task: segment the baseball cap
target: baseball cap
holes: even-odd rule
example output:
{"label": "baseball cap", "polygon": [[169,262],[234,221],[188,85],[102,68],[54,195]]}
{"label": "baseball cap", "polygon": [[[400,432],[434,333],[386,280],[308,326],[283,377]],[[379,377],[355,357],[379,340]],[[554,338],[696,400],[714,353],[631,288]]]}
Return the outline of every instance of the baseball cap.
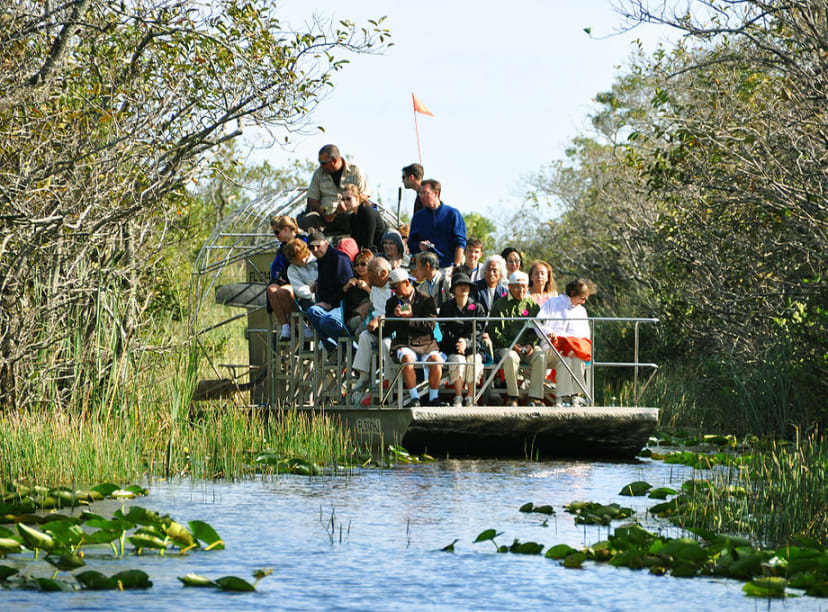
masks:
{"label": "baseball cap", "polygon": [[524,272],[520,271],[515,271],[509,276],[508,280],[508,284],[512,285],[515,284],[529,284],[529,279],[528,275]]}

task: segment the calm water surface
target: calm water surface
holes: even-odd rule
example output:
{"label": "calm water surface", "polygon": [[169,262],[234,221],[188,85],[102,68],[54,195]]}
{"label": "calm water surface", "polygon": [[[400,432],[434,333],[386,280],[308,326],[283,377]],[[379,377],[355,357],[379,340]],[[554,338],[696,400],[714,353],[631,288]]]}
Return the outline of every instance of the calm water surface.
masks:
{"label": "calm water surface", "polygon": [[[599,610],[827,610],[826,600],[802,597],[770,602],[744,597],[741,582],[708,578],[680,579],[587,562],[581,570],[569,570],[544,557],[495,553],[491,542],[471,544],[480,532],[491,527],[503,532],[497,543],[509,544],[516,538],[549,546],[564,543],[577,548],[606,538],[607,527],[577,526],[562,506],[574,500],[613,502],[643,510],[654,500],[617,496],[617,492],[632,480],[645,480],[656,486],[678,486],[692,475],[692,469],[655,462],[611,463],[576,461],[544,462],[448,460],[431,464],[359,471],[347,477],[280,477],[236,483],[152,483],[149,497],[131,502],[172,516],[181,523],[198,519],[211,522],[227,544],[225,551],[197,552],[183,557],[150,555],[114,560],[87,559],[90,568],[109,574],[134,566],[148,572],[155,585],[147,591],[54,593],[0,591],[0,610],[273,610],[348,609]],[[254,569],[272,567],[275,572],[260,582],[256,593],[232,594],[210,589],[184,588],[175,578],[191,572],[214,578],[232,574],[250,580]],[[520,513],[517,509],[525,502],[553,505],[558,513],[543,526],[545,516]],[[650,521],[644,525],[676,537],[674,527]],[[26,565],[35,576],[49,576],[51,567]],[[455,554],[438,550],[458,538]]]}

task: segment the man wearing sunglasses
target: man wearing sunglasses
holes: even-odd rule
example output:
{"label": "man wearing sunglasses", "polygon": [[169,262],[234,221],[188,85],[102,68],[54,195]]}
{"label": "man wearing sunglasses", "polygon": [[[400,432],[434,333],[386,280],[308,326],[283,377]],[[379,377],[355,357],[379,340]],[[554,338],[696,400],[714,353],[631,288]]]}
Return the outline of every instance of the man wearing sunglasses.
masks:
{"label": "man wearing sunglasses", "polygon": [[360,168],[354,164],[348,163],[341,155],[337,146],[330,144],[321,147],[318,156],[319,167],[314,171],[307,193],[307,203],[305,211],[297,217],[300,227],[307,230],[316,227],[323,227],[325,223],[320,213],[323,206],[335,203],[341,198],[345,185],[351,183],[357,185],[360,193],[369,198],[366,178]]}

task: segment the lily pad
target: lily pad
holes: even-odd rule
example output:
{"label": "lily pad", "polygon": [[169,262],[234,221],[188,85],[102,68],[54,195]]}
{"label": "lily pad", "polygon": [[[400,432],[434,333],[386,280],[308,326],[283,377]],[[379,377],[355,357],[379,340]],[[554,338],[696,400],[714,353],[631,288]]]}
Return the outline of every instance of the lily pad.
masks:
{"label": "lily pad", "polygon": [[518,554],[537,555],[541,553],[544,547],[543,545],[535,542],[521,542],[517,539],[515,539],[509,548],[509,552]]}
{"label": "lily pad", "polygon": [[4,581],[11,576],[19,573],[19,569],[10,566],[0,565],[0,581]]}
{"label": "lily pad", "polygon": [[153,584],[147,573],[139,569],[132,569],[119,572],[110,577],[117,583],[121,589],[139,589],[150,588]]}
{"label": "lily pad", "polygon": [[485,541],[492,540],[503,533],[499,533],[494,529],[487,529],[480,533],[476,538],[473,543],[476,543]]}
{"label": "lily pad", "polygon": [[54,547],[55,543],[52,537],[45,533],[21,523],[17,525],[18,531],[26,546],[31,549],[38,549],[47,551],[51,551]]}
{"label": "lily pad", "polygon": [[167,545],[165,541],[155,536],[147,534],[136,534],[127,538],[127,540],[135,547],[141,549],[146,548],[162,550],[166,549]]}
{"label": "lily pad", "polygon": [[226,591],[241,592],[246,592],[255,591],[254,586],[241,578],[233,576],[225,576],[215,580],[216,585],[222,590]]}
{"label": "lily pad", "polygon": [[652,487],[652,485],[644,481],[634,481],[624,486],[619,493],[619,495],[628,496],[641,496],[646,494]]}
{"label": "lily pad", "polygon": [[171,521],[164,529],[166,535],[170,537],[174,542],[182,547],[189,547],[195,545],[195,542],[192,534],[185,528],[175,521]]}
{"label": "lily pad", "polygon": [[76,554],[69,553],[65,553],[60,555],[47,555],[46,560],[53,566],[60,570],[69,571],[82,567],[86,565],[85,561],[81,557]]}
{"label": "lily pad", "polygon": [[185,586],[192,587],[213,587],[218,586],[210,579],[193,573],[189,573],[182,577],[177,577],[178,580],[182,582]]}
{"label": "lily pad", "polygon": [[678,493],[676,490],[666,487],[661,487],[652,490],[647,497],[653,499],[665,500],[668,496],[675,495]]}
{"label": "lily pad", "polygon": [[63,580],[58,580],[50,578],[41,577],[41,578],[34,578],[35,583],[39,586],[42,591],[49,592],[74,591],[77,589],[74,585]]}
{"label": "lily pad", "polygon": [[519,508],[519,512],[526,513],[531,513],[533,510],[534,505],[532,502],[528,502],[524,504]]}
{"label": "lily pad", "polygon": [[88,570],[74,575],[75,579],[86,589],[91,590],[113,590],[118,588],[116,581],[106,576],[99,572],[92,570]]}
{"label": "lily pad", "polygon": [[587,559],[587,555],[582,552],[575,552],[571,554],[566,556],[563,563],[563,567],[570,569],[577,569],[581,568],[583,564]]}
{"label": "lily pad", "polygon": [[577,550],[571,547],[566,544],[559,544],[548,549],[545,555],[546,558],[560,559],[564,558],[573,553],[577,552]]}
{"label": "lily pad", "polygon": [[13,539],[9,538],[0,538],[0,554],[20,553],[21,547],[20,543]]}
{"label": "lily pad", "polygon": [[224,544],[221,538],[215,530],[206,522],[196,520],[188,522],[191,531],[195,538],[206,544],[206,550],[220,550],[224,549]]}
{"label": "lily pad", "polygon": [[787,582],[784,578],[778,577],[763,577],[752,580],[743,586],[743,591],[747,596],[758,597],[781,598],[785,597],[785,590]]}

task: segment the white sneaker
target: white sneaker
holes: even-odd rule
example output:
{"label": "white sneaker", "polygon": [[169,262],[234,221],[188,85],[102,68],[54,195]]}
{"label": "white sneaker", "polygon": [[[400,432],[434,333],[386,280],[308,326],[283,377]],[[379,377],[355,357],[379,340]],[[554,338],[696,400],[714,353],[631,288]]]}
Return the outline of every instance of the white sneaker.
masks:
{"label": "white sneaker", "polygon": [[557,407],[563,407],[564,405],[564,397],[556,395],[555,398],[554,406]]}
{"label": "white sneaker", "polygon": [[587,406],[587,402],[585,398],[579,395],[573,395],[571,398],[571,405],[574,407],[580,407]]}
{"label": "white sneaker", "polygon": [[312,328],[307,325],[305,325],[303,330],[303,334],[304,338],[309,339],[313,338],[314,334],[314,332]]}
{"label": "white sneaker", "polygon": [[290,327],[288,323],[282,325],[280,333],[280,339],[284,340],[289,338],[290,336]]}
{"label": "white sneaker", "polygon": [[456,407],[461,407],[463,403],[463,397],[460,395],[455,395],[453,401],[453,406]]}
{"label": "white sneaker", "polygon": [[470,407],[474,405],[474,399],[472,395],[469,395],[465,397],[464,404],[465,406]]}
{"label": "white sneaker", "polygon": [[361,392],[364,389],[369,385],[369,381],[367,377],[364,379],[360,379],[352,385],[352,392],[355,393]]}

